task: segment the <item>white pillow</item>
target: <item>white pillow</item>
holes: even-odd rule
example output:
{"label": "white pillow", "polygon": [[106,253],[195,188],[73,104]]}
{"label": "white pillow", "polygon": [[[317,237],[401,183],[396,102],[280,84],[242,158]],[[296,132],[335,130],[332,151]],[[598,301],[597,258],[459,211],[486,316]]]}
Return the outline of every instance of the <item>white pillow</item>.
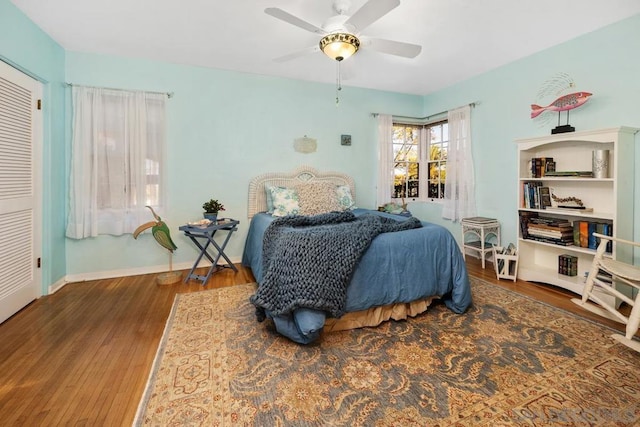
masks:
{"label": "white pillow", "polygon": [[355,202],[351,193],[351,188],[347,185],[341,185],[336,187],[336,191],[341,211],[342,210],[349,210],[356,209]]}
{"label": "white pillow", "polygon": [[273,210],[272,215],[277,217],[291,215],[296,215],[300,214],[299,196],[294,188],[276,187],[272,186],[267,188],[270,193],[273,206]]}

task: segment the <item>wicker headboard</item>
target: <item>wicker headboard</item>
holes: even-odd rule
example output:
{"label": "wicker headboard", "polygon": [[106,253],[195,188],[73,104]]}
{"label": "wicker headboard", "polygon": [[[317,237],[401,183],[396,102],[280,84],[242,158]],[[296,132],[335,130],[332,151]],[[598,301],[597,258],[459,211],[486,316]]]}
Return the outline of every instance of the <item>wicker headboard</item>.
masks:
{"label": "wicker headboard", "polygon": [[257,213],[267,211],[266,195],[265,191],[267,187],[272,186],[292,187],[298,184],[305,183],[326,181],[334,183],[337,185],[349,185],[352,195],[355,200],[355,187],[353,178],[345,174],[337,172],[320,172],[313,168],[308,166],[301,166],[292,172],[286,173],[266,173],[253,178],[249,183],[248,206],[248,218],[252,218]]}

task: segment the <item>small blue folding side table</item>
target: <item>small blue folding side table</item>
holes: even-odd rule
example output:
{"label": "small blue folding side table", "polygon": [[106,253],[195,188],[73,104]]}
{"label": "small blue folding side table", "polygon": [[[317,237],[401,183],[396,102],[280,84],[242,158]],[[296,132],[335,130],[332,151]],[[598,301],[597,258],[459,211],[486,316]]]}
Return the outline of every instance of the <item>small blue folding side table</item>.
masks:
{"label": "small blue folding side table", "polygon": [[[214,271],[224,268],[230,268],[237,272],[238,270],[224,252],[224,250],[233,232],[237,231],[238,220],[228,219],[216,221],[205,227],[188,225],[180,226],[179,230],[184,232],[201,251],[189,273],[184,280],[185,284],[190,279],[200,280],[204,286]],[[198,275],[194,273],[200,262],[205,255],[211,263],[211,265],[206,275]],[[219,231],[227,231],[227,234],[221,246],[214,240],[214,235]],[[217,264],[221,257],[226,261],[226,264]],[[200,239],[204,241],[204,245],[198,240]],[[211,254],[208,252],[211,246]]]}

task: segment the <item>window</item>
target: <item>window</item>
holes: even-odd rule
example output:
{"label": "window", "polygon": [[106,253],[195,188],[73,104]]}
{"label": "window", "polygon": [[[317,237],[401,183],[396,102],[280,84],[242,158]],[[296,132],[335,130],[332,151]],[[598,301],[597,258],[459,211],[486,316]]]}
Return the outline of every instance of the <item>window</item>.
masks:
{"label": "window", "polygon": [[143,208],[148,205],[158,208],[162,203],[162,180],[164,164],[165,138],[165,111],[166,95],[73,86],[73,107],[74,111],[72,152],[70,182],[70,209],[67,227],[67,236],[73,238],[95,237],[100,234],[120,235],[133,232],[137,226],[149,219],[149,212]]}
{"label": "window", "polygon": [[440,199],[444,197],[446,178],[446,168],[449,138],[447,120],[426,125],[421,125],[394,123],[392,140],[393,150],[393,159],[394,181],[392,198],[397,199],[405,198],[419,200]]}

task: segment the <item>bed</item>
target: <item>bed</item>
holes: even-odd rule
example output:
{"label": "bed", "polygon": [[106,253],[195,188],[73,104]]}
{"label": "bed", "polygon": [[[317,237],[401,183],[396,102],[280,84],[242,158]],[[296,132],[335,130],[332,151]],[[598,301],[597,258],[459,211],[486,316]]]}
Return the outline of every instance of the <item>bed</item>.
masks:
{"label": "bed", "polygon": [[[313,342],[323,333],[365,327],[372,327],[391,319],[400,320],[425,312],[434,300],[439,299],[455,313],[464,313],[471,303],[471,291],[466,267],[458,245],[450,232],[441,226],[407,217],[354,207],[355,188],[353,179],[347,175],[335,172],[320,172],[308,166],[303,166],[290,173],[269,173],[252,178],[249,187],[248,216],[251,221],[242,257],[242,264],[251,268],[258,285],[257,297],[266,278],[271,278],[272,252],[263,253],[264,248],[274,249],[268,240],[265,245],[265,232],[271,232],[270,225],[288,221],[308,222],[331,214],[322,213],[326,206],[320,206],[320,212],[307,209],[313,216],[304,216],[295,210],[284,213],[273,207],[273,191],[296,189],[300,194],[300,206],[304,205],[302,196],[308,187],[319,193],[318,188],[328,187],[341,190],[337,209],[332,209],[338,216],[351,218],[355,221],[376,219],[392,227],[409,227],[409,223],[399,225],[405,221],[418,222],[418,227],[391,232],[383,232],[374,237],[349,276],[343,310],[339,317],[331,316],[327,311],[301,305],[287,312],[274,314],[266,310],[267,317],[272,319],[278,332],[296,342],[306,344]],[[284,278],[290,282],[297,278]]]}

